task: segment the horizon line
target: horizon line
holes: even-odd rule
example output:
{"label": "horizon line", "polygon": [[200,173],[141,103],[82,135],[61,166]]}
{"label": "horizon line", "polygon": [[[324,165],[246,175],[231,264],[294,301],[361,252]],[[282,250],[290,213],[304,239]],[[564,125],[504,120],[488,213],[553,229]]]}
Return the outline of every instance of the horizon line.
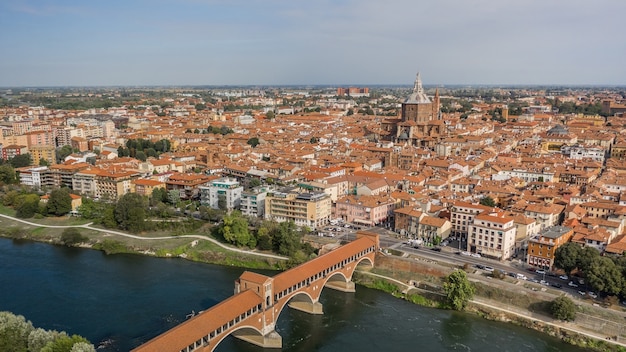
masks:
{"label": "horizon line", "polygon": [[[20,89],[49,89],[53,88],[57,89],[80,88],[245,88],[299,87],[302,88],[313,87],[317,88],[374,87],[393,87],[397,88],[412,87],[414,83],[387,83],[365,84],[345,83],[343,84],[145,84],[95,85],[28,85],[0,86],[1,90]],[[618,84],[603,84],[599,83],[587,84],[568,84],[552,83],[536,84],[518,83],[450,83],[448,84],[424,84],[424,88],[471,87],[519,88],[522,87],[527,88],[531,87],[544,88],[548,87],[563,88],[573,87],[580,88],[626,88],[626,83]]]}

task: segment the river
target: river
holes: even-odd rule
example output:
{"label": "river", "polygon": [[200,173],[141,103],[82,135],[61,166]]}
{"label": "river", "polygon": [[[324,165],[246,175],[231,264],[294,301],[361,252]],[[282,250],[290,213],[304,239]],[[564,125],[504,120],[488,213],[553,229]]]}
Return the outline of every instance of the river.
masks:
{"label": "river", "polygon": [[[178,259],[155,258],[136,255],[106,255],[98,251],[49,245],[41,243],[0,238],[0,310],[22,315],[37,327],[60,330],[86,337],[101,351],[127,351],[185,320],[187,314],[204,310],[233,294],[234,281],[244,270],[240,268],[204,264]],[[487,321],[470,314],[421,307],[372,289],[357,286],[356,293],[348,294],[327,289],[322,294],[321,301],[324,307],[324,315],[312,315],[287,309],[283,311],[277,324],[277,330],[283,338],[283,351],[416,351],[584,351],[546,335],[509,324]],[[262,351],[262,349],[230,337],[218,346],[217,351]]]}

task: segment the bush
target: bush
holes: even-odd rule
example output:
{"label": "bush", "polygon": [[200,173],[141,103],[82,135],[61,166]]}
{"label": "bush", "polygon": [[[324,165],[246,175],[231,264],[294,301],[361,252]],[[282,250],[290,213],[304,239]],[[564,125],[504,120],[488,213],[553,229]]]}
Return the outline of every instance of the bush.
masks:
{"label": "bush", "polygon": [[74,228],[68,228],[63,231],[63,232],[60,239],[61,243],[67,246],[73,246],[80,243],[87,242],[88,238],[82,235],[78,229]]}
{"label": "bush", "polygon": [[550,310],[554,318],[561,320],[570,321],[575,320],[576,316],[576,306],[573,301],[569,298],[564,296],[560,296],[553,300],[550,305]]}
{"label": "bush", "polygon": [[94,249],[101,250],[105,252],[107,254],[128,253],[129,251],[127,247],[122,243],[121,242],[109,239],[105,239],[104,241],[93,246]]}

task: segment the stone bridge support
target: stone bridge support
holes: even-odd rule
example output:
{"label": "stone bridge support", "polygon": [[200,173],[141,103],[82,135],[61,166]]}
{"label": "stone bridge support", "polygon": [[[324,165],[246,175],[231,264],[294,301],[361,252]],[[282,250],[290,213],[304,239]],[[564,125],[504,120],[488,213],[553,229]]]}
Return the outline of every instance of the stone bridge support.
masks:
{"label": "stone bridge support", "polygon": [[252,344],[263,348],[267,348],[278,349],[282,348],[282,337],[275,331],[270,332],[265,335],[261,335],[257,332],[253,330],[244,329],[233,332],[232,335],[237,338]]}

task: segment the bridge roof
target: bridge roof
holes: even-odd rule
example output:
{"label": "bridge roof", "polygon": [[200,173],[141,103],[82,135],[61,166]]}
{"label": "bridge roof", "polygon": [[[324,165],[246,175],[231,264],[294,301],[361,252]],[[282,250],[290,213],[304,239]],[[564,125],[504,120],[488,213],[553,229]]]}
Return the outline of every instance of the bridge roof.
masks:
{"label": "bridge roof", "polygon": [[262,303],[262,299],[252,290],[246,290],[222,301],[209,309],[182,323],[142,345],[133,351],[138,352],[157,351],[179,351],[185,348],[190,344],[207,335],[221,326],[255,306]]}
{"label": "bridge roof", "polygon": [[274,281],[274,292],[280,292],[324,270],[353,255],[374,245],[374,242],[369,238],[363,237],[344,245],[332,251],[307,262],[289,270],[278,274],[273,277]]}

